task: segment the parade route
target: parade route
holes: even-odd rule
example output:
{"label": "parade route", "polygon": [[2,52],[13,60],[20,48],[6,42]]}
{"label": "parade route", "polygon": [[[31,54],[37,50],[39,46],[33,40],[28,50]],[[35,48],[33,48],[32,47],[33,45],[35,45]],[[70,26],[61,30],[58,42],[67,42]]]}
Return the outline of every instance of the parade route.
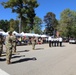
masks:
{"label": "parade route", "polygon": [[1,69],[0,70],[0,75],[10,75]]}
{"label": "parade route", "polygon": [[[11,62],[13,62],[9,65],[6,64],[6,55],[1,56],[3,57],[0,57],[0,75],[76,75],[76,44],[63,43],[63,46],[61,47],[49,47],[49,45],[48,44],[36,45],[36,49],[34,50],[32,50],[32,46],[31,45],[21,46],[17,46],[17,53],[12,55],[12,57]],[[4,47],[4,54],[5,54],[5,45]],[[6,74],[1,74],[4,72]]]}

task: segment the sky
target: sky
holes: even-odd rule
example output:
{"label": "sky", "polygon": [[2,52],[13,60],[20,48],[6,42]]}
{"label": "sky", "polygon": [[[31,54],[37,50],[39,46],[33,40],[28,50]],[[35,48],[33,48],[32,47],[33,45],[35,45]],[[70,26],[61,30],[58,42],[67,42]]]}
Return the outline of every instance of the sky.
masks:
{"label": "sky", "polygon": [[[40,4],[39,5],[35,10],[36,16],[40,17],[43,21],[45,15],[49,12],[53,12],[56,16],[56,20],[57,18],[59,21],[60,17],[60,13],[65,9],[70,8],[68,9],[76,11],[76,0],[38,0],[36,1]],[[17,19],[17,14],[16,13],[12,13],[11,9],[7,8],[9,9],[4,9],[4,8],[1,4],[0,6],[0,20],[3,20],[1,19],[5,20],[9,20],[12,19],[10,18]],[[9,1],[7,0],[0,0],[0,3],[4,1]],[[44,27],[43,28],[44,30]]]}

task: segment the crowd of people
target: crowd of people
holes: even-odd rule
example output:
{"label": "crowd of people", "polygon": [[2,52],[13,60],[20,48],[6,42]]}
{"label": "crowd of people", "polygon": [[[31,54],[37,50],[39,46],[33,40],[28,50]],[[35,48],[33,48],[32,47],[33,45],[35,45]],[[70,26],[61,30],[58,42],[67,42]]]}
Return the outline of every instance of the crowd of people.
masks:
{"label": "crowd of people", "polygon": [[53,38],[49,36],[48,40],[49,42],[49,47],[53,46],[52,47],[60,46],[61,48],[62,44],[62,40],[63,41],[62,37],[58,36],[60,37],[57,37]]}
{"label": "crowd of people", "polygon": [[[22,41],[26,40],[25,37],[21,38],[23,37],[17,38],[15,34],[10,31],[9,30],[8,34],[5,39],[6,55],[6,60],[7,64],[10,64],[11,63],[11,59],[12,53],[16,53],[17,39],[19,41],[24,40]],[[29,38],[27,43],[31,42],[29,43],[32,44],[32,49],[35,50],[35,45],[38,44],[48,43],[49,41],[49,47],[54,46],[52,47],[57,46],[62,46],[62,38],[61,37],[55,38],[51,38],[50,35],[48,39],[47,37],[45,38],[38,37],[38,38],[34,36],[30,37],[32,38]],[[0,34],[0,57],[1,57],[3,50],[3,44],[4,40],[2,34]]]}

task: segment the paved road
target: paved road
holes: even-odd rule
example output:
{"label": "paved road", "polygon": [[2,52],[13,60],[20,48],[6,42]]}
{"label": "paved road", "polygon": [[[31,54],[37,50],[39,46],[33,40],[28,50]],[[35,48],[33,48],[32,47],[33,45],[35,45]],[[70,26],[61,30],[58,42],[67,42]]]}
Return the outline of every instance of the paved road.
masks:
{"label": "paved road", "polygon": [[[1,57],[0,63],[0,67],[2,71],[3,70],[9,74],[12,75],[76,75],[76,44],[73,44],[63,43],[63,47],[48,47],[48,44],[38,45],[36,45],[36,50],[32,50],[32,47],[30,46],[17,46],[17,52],[21,54],[19,54],[13,55],[12,58],[12,63],[11,65],[7,65],[5,60],[5,56]],[[5,47],[4,50],[5,52]]]}

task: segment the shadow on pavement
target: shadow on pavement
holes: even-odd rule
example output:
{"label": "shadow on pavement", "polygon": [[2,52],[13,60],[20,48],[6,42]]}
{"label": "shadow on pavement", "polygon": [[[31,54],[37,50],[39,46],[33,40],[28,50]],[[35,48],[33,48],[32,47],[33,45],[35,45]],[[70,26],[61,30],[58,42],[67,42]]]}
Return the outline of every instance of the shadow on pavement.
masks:
{"label": "shadow on pavement", "polygon": [[12,64],[20,63],[23,62],[33,60],[33,61],[38,60],[34,57],[32,58],[25,58],[12,62]]}
{"label": "shadow on pavement", "polygon": [[12,56],[12,58],[16,58],[25,57],[25,55],[14,55],[16,56]]}
{"label": "shadow on pavement", "polygon": [[14,56],[11,58],[20,58],[22,56]]}
{"label": "shadow on pavement", "polygon": [[34,50],[43,50],[45,48],[37,48]]}
{"label": "shadow on pavement", "polygon": [[65,47],[65,45],[60,46],[63,47]]}
{"label": "shadow on pavement", "polygon": [[64,45],[60,46],[50,46],[53,47],[67,47]]}
{"label": "shadow on pavement", "polygon": [[0,58],[0,61],[6,61],[6,59],[4,58]]}
{"label": "shadow on pavement", "polygon": [[20,52],[29,52],[31,50],[23,50],[21,51],[17,51]]}

